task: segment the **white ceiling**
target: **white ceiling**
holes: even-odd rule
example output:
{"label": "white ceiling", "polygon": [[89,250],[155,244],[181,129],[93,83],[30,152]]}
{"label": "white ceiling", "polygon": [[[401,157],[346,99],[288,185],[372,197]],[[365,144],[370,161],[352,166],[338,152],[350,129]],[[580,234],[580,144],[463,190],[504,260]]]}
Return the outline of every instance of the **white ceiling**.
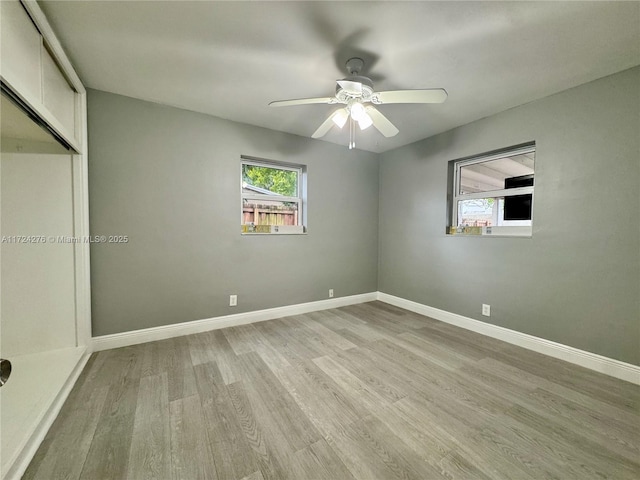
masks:
{"label": "white ceiling", "polygon": [[[44,11],[87,87],[175,106],[249,124],[309,137],[336,106],[318,105],[272,108],[266,106],[272,100],[333,95],[336,79],[345,77],[344,62],[353,55],[364,57],[377,90],[443,87],[450,93],[447,101],[439,105],[386,105],[379,108],[401,130],[397,137],[386,139],[372,128],[356,135],[357,147],[378,153],[410,143],[478,119],[640,64],[640,2],[188,2],[184,1],[162,2],[40,1]],[[324,140],[347,146],[348,133],[334,127]]]}

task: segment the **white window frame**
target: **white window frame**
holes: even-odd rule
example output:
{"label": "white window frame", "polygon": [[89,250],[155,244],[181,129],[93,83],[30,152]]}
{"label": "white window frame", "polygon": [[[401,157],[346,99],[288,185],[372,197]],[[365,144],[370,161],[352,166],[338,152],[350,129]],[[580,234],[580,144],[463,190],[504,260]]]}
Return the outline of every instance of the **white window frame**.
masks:
{"label": "white window frame", "polygon": [[464,200],[504,197],[514,196],[528,194],[532,194],[532,211],[531,226],[501,226],[481,227],[482,231],[481,235],[498,236],[532,236],[533,214],[533,202],[534,186],[494,190],[473,193],[461,194],[461,169],[472,164],[482,163],[507,157],[536,152],[536,147],[534,144],[505,150],[498,153],[479,156],[471,158],[454,161],[453,190],[451,213],[451,227],[458,227],[458,202]]}
{"label": "white window frame", "polygon": [[[245,199],[257,201],[269,199],[270,198],[275,201],[288,202],[297,204],[297,209],[298,213],[297,220],[297,227],[301,227],[302,230],[291,232],[281,226],[271,233],[286,234],[297,234],[304,233],[304,229],[303,192],[303,183],[305,180],[305,170],[304,165],[296,165],[261,159],[256,159],[252,157],[241,156],[240,175],[240,190],[241,194],[240,209],[240,221],[242,226],[244,218],[243,211]],[[262,194],[251,194],[243,192],[243,170],[245,165],[297,172],[297,180],[296,185],[297,191],[295,196],[275,195],[272,197]]]}

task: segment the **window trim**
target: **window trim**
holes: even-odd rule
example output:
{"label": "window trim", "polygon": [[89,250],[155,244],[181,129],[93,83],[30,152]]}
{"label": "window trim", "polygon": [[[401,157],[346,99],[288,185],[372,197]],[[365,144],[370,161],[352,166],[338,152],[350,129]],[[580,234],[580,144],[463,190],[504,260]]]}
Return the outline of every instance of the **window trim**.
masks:
{"label": "window trim", "polygon": [[244,200],[264,200],[267,195],[253,194],[247,194],[243,193],[244,184],[243,177],[243,169],[244,165],[249,165],[268,168],[289,171],[297,172],[297,196],[273,195],[273,200],[298,204],[298,222],[296,227],[302,227],[302,232],[294,232],[278,231],[267,233],[250,233],[250,235],[291,234],[302,234],[306,233],[305,213],[305,203],[304,199],[305,189],[304,182],[306,182],[306,166],[301,164],[294,164],[241,155],[240,170],[240,224],[243,225],[244,216],[243,212],[244,204]]}
{"label": "window trim", "polygon": [[[486,154],[451,161],[453,165],[453,190],[451,198],[452,199],[449,216],[450,226],[447,230],[448,234],[451,228],[458,228],[458,202],[462,200],[468,200],[489,198],[506,197],[528,194],[532,194],[532,207],[534,203],[534,186],[495,190],[465,194],[461,194],[461,169],[467,166],[513,156],[536,152],[536,147],[535,143],[528,143],[528,144],[517,146]],[[503,226],[477,227],[482,229],[482,235],[497,236],[532,236],[533,214],[532,208],[531,226]],[[508,227],[504,229],[504,233],[499,233],[503,227]],[[518,229],[524,233],[513,233]]]}

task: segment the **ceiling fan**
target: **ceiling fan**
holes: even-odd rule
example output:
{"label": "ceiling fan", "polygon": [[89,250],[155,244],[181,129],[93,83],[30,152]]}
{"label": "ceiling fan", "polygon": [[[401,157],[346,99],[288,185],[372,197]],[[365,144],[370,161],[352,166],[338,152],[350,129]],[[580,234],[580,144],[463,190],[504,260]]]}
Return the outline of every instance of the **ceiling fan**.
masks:
{"label": "ceiling fan", "polygon": [[275,107],[314,104],[346,105],[331,114],[312,135],[312,138],[320,138],[327,134],[334,124],[342,129],[348,120],[350,134],[349,149],[355,148],[355,123],[363,130],[373,125],[376,129],[386,137],[393,137],[400,131],[374,106],[388,104],[431,103],[441,103],[445,101],[448,95],[444,89],[399,90],[391,91],[375,92],[370,78],[360,75],[365,62],[360,58],[355,57],[349,59],[346,63],[348,78],[337,80],[336,93],[334,97],[324,97],[284,100],[270,102],[269,106]]}

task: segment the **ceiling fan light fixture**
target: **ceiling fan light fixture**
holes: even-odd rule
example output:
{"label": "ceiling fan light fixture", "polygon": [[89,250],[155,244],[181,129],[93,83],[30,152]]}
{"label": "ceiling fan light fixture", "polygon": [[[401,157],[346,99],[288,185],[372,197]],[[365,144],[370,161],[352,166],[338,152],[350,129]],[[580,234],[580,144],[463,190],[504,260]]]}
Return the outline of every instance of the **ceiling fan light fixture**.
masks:
{"label": "ceiling fan light fixture", "polygon": [[346,123],[349,117],[349,111],[345,108],[337,111],[333,114],[332,119],[335,125],[342,129]]}
{"label": "ceiling fan light fixture", "polygon": [[373,121],[371,117],[365,112],[364,114],[358,121],[359,126],[361,130],[365,130],[373,124]]}
{"label": "ceiling fan light fixture", "polygon": [[367,115],[365,108],[362,104],[363,103],[355,102],[351,104],[350,109],[350,113],[353,119],[358,122]]}

